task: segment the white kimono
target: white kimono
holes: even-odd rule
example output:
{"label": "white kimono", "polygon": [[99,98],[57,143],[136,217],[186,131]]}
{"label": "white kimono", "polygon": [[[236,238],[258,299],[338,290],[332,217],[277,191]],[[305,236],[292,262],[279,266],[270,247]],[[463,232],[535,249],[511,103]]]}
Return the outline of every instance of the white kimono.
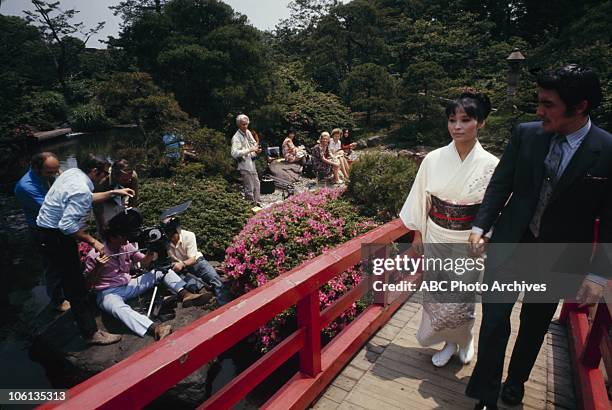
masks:
{"label": "white kimono", "polygon": [[[451,204],[468,205],[481,203],[492,174],[499,160],[494,156],[483,149],[478,141],[463,162],[460,158],[453,140],[449,145],[432,151],[426,156],[421,164],[410,192],[400,212],[400,218],[408,229],[421,231],[425,250],[428,244],[460,243],[467,242],[471,230],[450,230],[435,224],[428,216],[431,205],[431,195]],[[427,346],[444,341],[456,343],[463,347],[470,340],[474,319],[474,303],[430,303],[424,302],[423,317],[416,337],[422,345]]]}

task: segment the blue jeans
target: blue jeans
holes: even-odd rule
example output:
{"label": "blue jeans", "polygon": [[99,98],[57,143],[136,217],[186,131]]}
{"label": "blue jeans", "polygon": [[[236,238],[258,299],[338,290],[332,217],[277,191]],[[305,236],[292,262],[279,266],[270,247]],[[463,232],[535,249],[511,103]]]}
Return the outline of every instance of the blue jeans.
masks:
{"label": "blue jeans", "polygon": [[105,311],[109,313],[122,322],[131,330],[139,336],[143,337],[153,322],[149,317],[133,310],[125,301],[138,296],[155,286],[156,282],[162,281],[170,289],[177,293],[185,286],[185,282],[173,271],[169,270],[166,275],[159,271],[153,271],[145,273],[137,278],[132,278],[125,286],[112,287],[99,291],[96,296],[98,306]]}
{"label": "blue jeans", "polygon": [[205,258],[199,257],[194,265],[189,266],[186,268],[189,273],[199,278],[206,283],[212,286],[219,305],[224,305],[229,301],[225,291],[224,286],[219,276],[215,270]]}

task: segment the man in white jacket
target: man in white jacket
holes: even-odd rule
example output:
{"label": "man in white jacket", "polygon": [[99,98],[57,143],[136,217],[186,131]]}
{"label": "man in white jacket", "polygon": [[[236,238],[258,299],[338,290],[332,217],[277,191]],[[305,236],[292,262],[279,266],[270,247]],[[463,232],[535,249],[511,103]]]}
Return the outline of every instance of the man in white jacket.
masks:
{"label": "man in white jacket", "polygon": [[248,129],[249,119],[246,115],[241,114],[236,117],[236,122],[238,129],[232,138],[231,156],[238,161],[238,169],[242,175],[245,198],[257,204],[260,202],[260,183],[255,164],[254,159],[261,150],[261,148]]}

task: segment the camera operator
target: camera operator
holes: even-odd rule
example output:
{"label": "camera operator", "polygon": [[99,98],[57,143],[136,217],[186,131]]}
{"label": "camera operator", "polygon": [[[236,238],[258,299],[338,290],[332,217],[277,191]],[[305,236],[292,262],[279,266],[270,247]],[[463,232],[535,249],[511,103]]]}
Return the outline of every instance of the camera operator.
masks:
{"label": "camera operator", "polygon": [[58,177],[46,195],[36,220],[41,251],[48,262],[47,269],[61,278],[61,283],[64,294],[70,304],[81,334],[88,344],[106,345],[118,342],[122,337],[98,330],[93,313],[88,303],[85,284],[78,253],[77,240],[88,243],[101,253],[104,248],[102,244],[86,232],[86,221],[90,213],[93,202],[103,201],[115,196],[131,196],[134,192],[130,189],[122,189],[92,194],[94,183],[98,183],[109,174],[109,162],[90,154],[84,158],[78,160],[78,167],[67,170]]}
{"label": "camera operator", "polygon": [[156,282],[162,281],[167,288],[177,293],[184,307],[204,305],[213,297],[209,293],[201,294],[194,294],[184,289],[185,283],[173,270],[169,270],[165,273],[156,269],[147,272],[137,277],[131,278],[130,269],[132,263],[140,262],[145,268],[157,259],[157,253],[149,252],[145,255],[138,250],[135,245],[128,241],[130,227],[125,214],[121,213],[109,221],[104,243],[104,253],[101,254],[95,250],[91,250],[86,259],[86,279],[91,288],[97,292],[96,300],[99,307],[124,323],[128,328],[141,337],[148,334],[159,340],[170,334],[172,330],[170,325],[158,324],[153,322],[149,317],[133,310],[125,301],[138,296],[155,286]]}
{"label": "camera operator", "polygon": [[223,305],[228,302],[223,283],[215,270],[197,249],[196,237],[194,233],[181,228],[178,219],[175,218],[165,221],[165,230],[166,234],[170,239],[170,243],[168,249],[168,255],[174,262],[171,269],[179,273],[186,271],[199,278],[213,288],[218,304]]}

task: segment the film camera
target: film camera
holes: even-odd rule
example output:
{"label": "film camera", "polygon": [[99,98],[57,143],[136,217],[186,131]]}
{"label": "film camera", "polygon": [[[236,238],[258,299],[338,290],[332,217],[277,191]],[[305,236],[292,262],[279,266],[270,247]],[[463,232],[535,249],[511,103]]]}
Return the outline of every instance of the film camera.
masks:
{"label": "film camera", "polygon": [[126,208],[120,213],[114,216],[108,223],[108,231],[121,234],[127,236],[128,241],[138,243],[140,250],[157,253],[158,257],[154,265],[154,269],[165,271],[171,267],[171,261],[167,253],[171,237],[179,225],[179,221],[176,215],[180,214],[187,210],[191,203],[191,200],[165,210],[160,216],[160,221],[157,225],[149,227],[143,227],[143,220],[142,216],[138,210],[134,208]]}
{"label": "film camera", "polygon": [[[172,266],[172,261],[168,256],[167,249],[170,243],[170,238],[177,230],[179,223],[177,215],[187,210],[192,201],[188,201],[161,212],[159,224],[151,227],[142,227],[143,219],[139,211],[133,208],[127,208],[112,218],[108,223],[108,232],[125,235],[130,242],[137,242],[140,251],[157,252],[158,258],[149,269],[160,271],[165,275]],[[147,317],[154,317],[163,321],[175,318],[173,308],[176,307],[176,295],[169,298],[164,298],[158,295],[158,286],[155,285],[153,293],[147,312]],[[135,275],[139,275],[143,271],[138,271]]]}

